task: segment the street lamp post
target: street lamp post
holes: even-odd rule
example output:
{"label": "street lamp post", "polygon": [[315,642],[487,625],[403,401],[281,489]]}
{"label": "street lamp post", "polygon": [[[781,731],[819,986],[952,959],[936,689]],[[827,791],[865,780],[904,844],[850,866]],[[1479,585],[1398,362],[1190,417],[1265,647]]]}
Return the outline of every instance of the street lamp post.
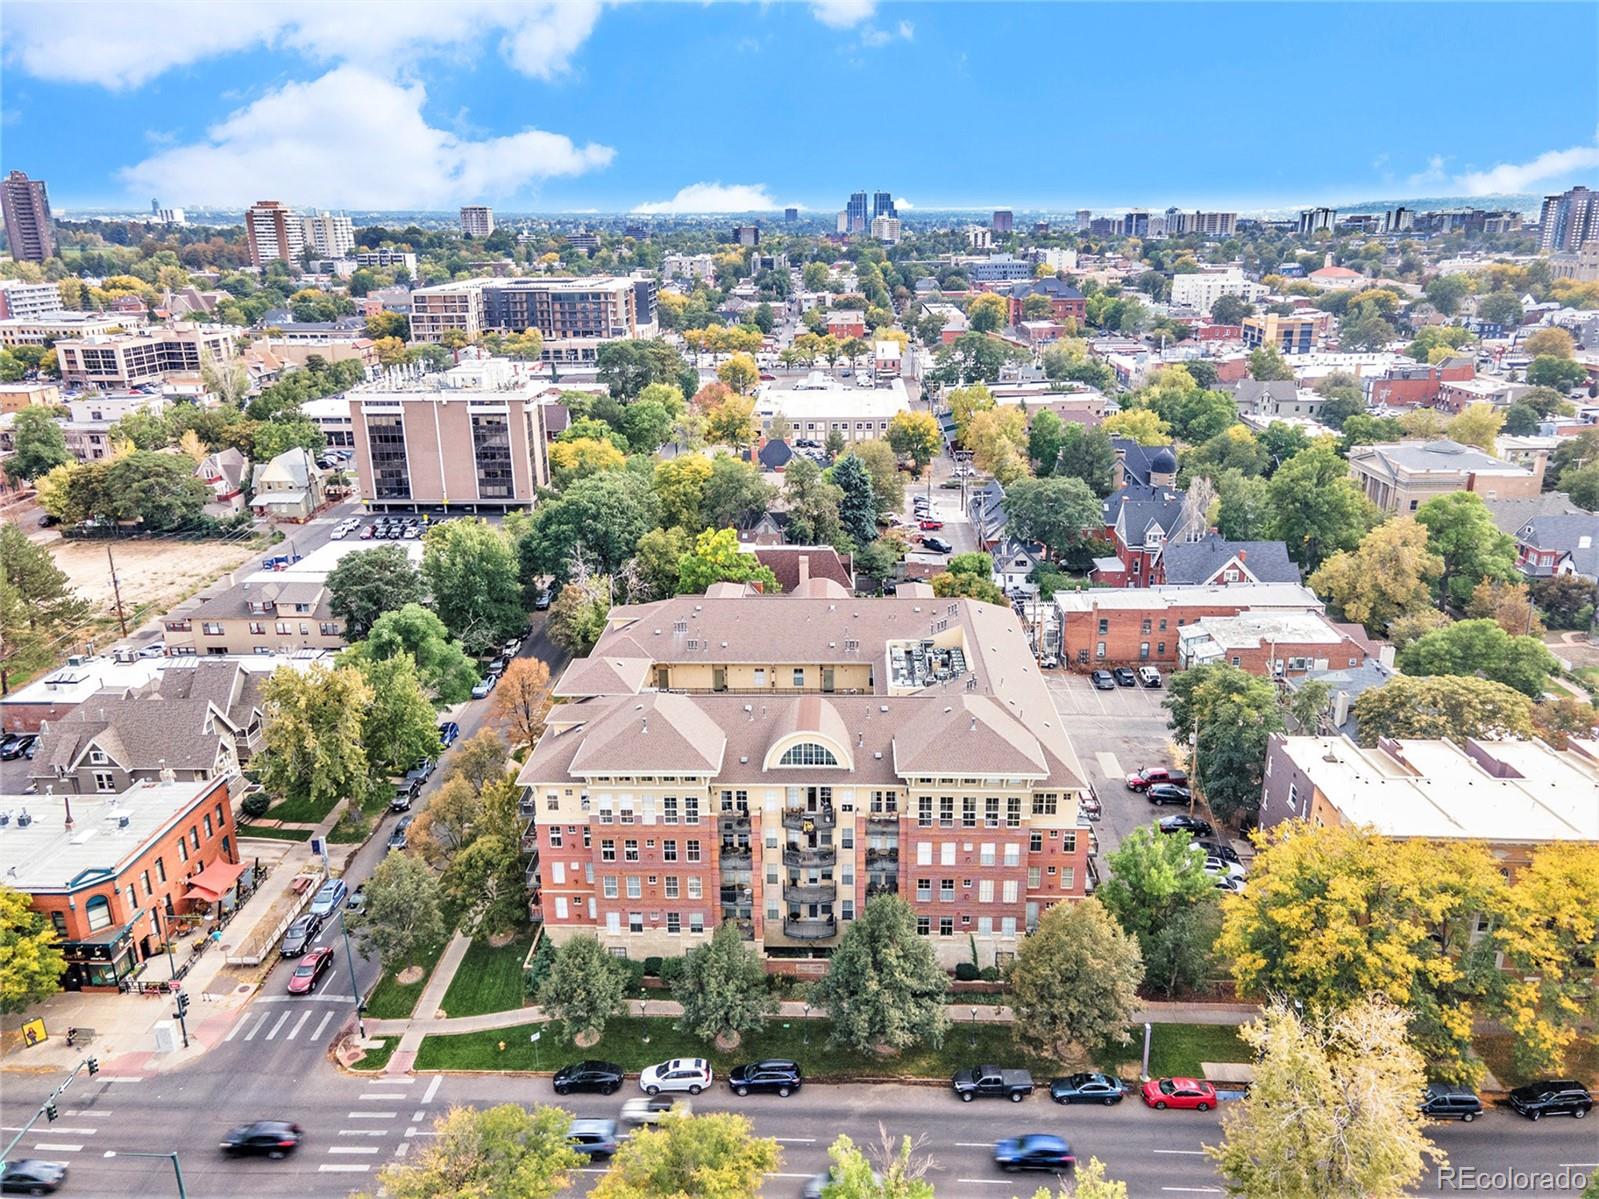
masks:
{"label": "street lamp post", "polygon": [[346,954],[351,986],[355,1001],[359,1035],[363,1041],[367,1038],[364,1022],[364,1007],[359,982],[356,976],[355,965],[342,907],[338,913],[339,926]]}
{"label": "street lamp post", "polygon": [[172,979],[176,980],[177,976],[171,942],[171,936],[170,919],[164,935],[159,920],[160,908],[158,904],[151,908],[152,924],[157,935],[161,937],[167,954]]}
{"label": "street lamp post", "polygon": [[976,1038],[975,1029],[978,1010],[976,1006],[970,1007],[971,1021],[969,1028],[969,1038],[971,1048],[976,1049]]}
{"label": "street lamp post", "polygon": [[135,1151],[115,1150],[104,1153],[107,1158],[118,1157],[126,1157],[160,1159],[170,1159],[174,1169],[179,1199],[187,1199],[187,1194],[179,1160],[179,1155],[176,1151],[170,1152],[143,1152]]}
{"label": "street lamp post", "polygon": [[651,1039],[649,1031],[647,1008],[648,1000],[648,989],[641,985],[640,996],[640,1015],[642,1031],[642,1044],[648,1045]]}

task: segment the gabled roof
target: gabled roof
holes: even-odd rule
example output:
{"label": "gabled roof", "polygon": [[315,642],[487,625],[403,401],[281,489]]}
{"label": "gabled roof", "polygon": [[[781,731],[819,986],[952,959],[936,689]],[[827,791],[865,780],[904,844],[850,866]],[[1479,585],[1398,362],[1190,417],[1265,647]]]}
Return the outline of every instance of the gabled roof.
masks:
{"label": "gabled roof", "polygon": [[1264,397],[1279,403],[1296,400],[1299,385],[1293,380],[1271,380],[1261,381],[1250,379],[1242,379],[1235,384],[1234,395],[1240,407],[1249,406],[1257,406]]}
{"label": "gabled roof", "polygon": [[760,465],[770,470],[776,470],[785,466],[794,456],[793,451],[784,439],[767,440],[760,448],[757,455]]}
{"label": "gabled roof", "polygon": [[1591,578],[1599,576],[1599,514],[1582,513],[1567,515],[1540,515],[1525,523],[1515,535],[1518,542],[1538,549],[1559,551],[1568,557],[1577,573]]}
{"label": "gabled roof", "polygon": [[1127,486],[1114,493],[1105,502],[1107,523],[1116,528],[1125,545],[1138,547],[1144,544],[1150,528],[1160,528],[1164,539],[1169,538],[1181,521],[1186,493],[1165,487]]}
{"label": "gabled roof", "polygon": [[1035,295],[1043,295],[1053,300],[1084,299],[1083,293],[1075,287],[1053,276],[1044,278],[1017,282],[1008,289],[1008,294],[1015,299],[1023,299]]}
{"label": "gabled roof", "polygon": [[1151,474],[1175,474],[1177,463],[1175,448],[1171,446],[1144,446],[1130,438],[1113,438],[1111,445],[1121,461],[1124,472],[1139,485],[1149,485]]}
{"label": "gabled roof", "polygon": [[1165,582],[1170,585],[1199,585],[1209,583],[1230,565],[1236,565],[1251,581],[1300,583],[1300,571],[1289,559],[1284,541],[1230,541],[1215,533],[1196,541],[1178,541],[1166,546],[1163,556]]}
{"label": "gabled roof", "polygon": [[647,693],[622,701],[587,729],[581,746],[573,756],[570,766],[572,774],[651,773],[713,773],[720,769],[726,740],[720,728],[689,697],[674,693]]}
{"label": "gabled roof", "polygon": [[846,592],[853,590],[852,564],[832,546],[785,546],[753,546],[751,551],[759,562],[773,571],[781,591],[791,593],[799,590],[802,559],[807,579],[828,579],[844,588]]}
{"label": "gabled roof", "polygon": [[207,769],[216,763],[223,731],[230,735],[239,731],[223,709],[207,698],[166,698],[162,694],[103,694],[90,697],[69,716],[47,725],[42,737],[44,751],[38,756],[53,773],[57,768],[70,772],[82,765],[89,750],[97,747],[123,769],[131,771],[157,771],[163,766],[174,769]]}

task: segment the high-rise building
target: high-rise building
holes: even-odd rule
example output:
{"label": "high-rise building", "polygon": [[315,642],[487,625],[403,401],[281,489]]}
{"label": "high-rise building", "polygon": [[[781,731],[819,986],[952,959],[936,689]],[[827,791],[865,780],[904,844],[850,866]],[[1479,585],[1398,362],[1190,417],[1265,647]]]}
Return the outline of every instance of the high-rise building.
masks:
{"label": "high-rise building", "polygon": [[1540,249],[1546,251],[1559,251],[1580,249],[1591,240],[1599,240],[1599,195],[1580,185],[1560,194],[1546,197],[1543,203],[1540,216],[1539,241]]}
{"label": "high-rise building", "polygon": [[1395,234],[1409,231],[1414,227],[1415,211],[1401,206],[1384,212],[1382,230],[1386,234]]}
{"label": "high-rise building", "polygon": [[462,231],[466,236],[485,238],[492,234],[495,227],[492,208],[487,206],[461,206],[460,211],[460,222]]}
{"label": "high-rise building", "polygon": [[1150,219],[1148,211],[1139,209],[1130,211],[1124,214],[1120,222],[1120,232],[1123,237],[1144,237],[1150,235]]}
{"label": "high-rise building", "polygon": [[863,191],[851,194],[846,208],[847,226],[845,232],[852,233],[864,232],[868,229],[870,218],[868,204],[868,194]]}
{"label": "high-rise building", "polygon": [[1082,209],[1076,211],[1076,223],[1079,228],[1086,230],[1093,220],[1092,210]]}
{"label": "high-rise building", "polygon": [[180,207],[164,207],[158,209],[155,214],[157,221],[164,225],[182,226],[187,224],[187,217],[184,209]]}
{"label": "high-rise building", "polygon": [[1171,236],[1181,236],[1191,234],[1226,237],[1231,236],[1236,232],[1237,213],[1193,211],[1185,212],[1171,207],[1166,214],[1165,232]]}
{"label": "high-rise building", "polygon": [[1332,232],[1336,223],[1336,209],[1323,207],[1300,211],[1297,231],[1299,236],[1306,237],[1320,231]]}
{"label": "high-rise building", "polygon": [[595,360],[598,346],[605,341],[636,338],[650,315],[639,313],[639,295],[631,278],[587,276],[575,278],[514,277],[469,279],[418,289],[411,293],[411,336],[416,342],[438,342],[446,331],[457,330],[471,339],[486,330],[522,331],[533,327],[543,336],[543,361],[563,363],[587,363]]}
{"label": "high-rise building", "polygon": [[323,212],[303,219],[303,236],[306,245],[318,256],[333,258],[347,257],[354,248],[355,239],[351,217]]}
{"label": "high-rise building", "polygon": [[51,282],[30,283],[19,280],[0,280],[0,319],[34,319],[53,316],[64,312],[64,305],[58,284]]}
{"label": "high-rise building", "polygon": [[760,231],[758,225],[734,225],[732,232],[732,241],[737,245],[749,247],[759,246],[760,240]]}
{"label": "high-rise building", "polygon": [[992,215],[991,226],[993,232],[1002,236],[1012,234],[1014,226],[1014,218],[1011,210],[995,210]]}
{"label": "high-rise building", "polygon": [[798,221],[799,217],[799,211],[797,207],[785,207],[784,217],[785,223],[794,223]]}
{"label": "high-rise building", "polygon": [[878,191],[873,194],[872,217],[886,216],[892,218],[897,218],[897,211],[891,192]]}
{"label": "high-rise building", "polygon": [[871,226],[872,239],[895,245],[901,238],[901,223],[898,217],[885,216],[874,217]]}
{"label": "high-rise building", "polygon": [[305,249],[303,221],[293,210],[276,200],[258,201],[246,211],[246,228],[253,266],[260,267],[273,260],[293,262],[300,259]]}
{"label": "high-rise building", "polygon": [[32,180],[21,170],[12,170],[7,175],[0,190],[0,212],[3,216],[9,248],[14,260],[42,262],[54,255],[55,248],[51,214],[45,181]]}

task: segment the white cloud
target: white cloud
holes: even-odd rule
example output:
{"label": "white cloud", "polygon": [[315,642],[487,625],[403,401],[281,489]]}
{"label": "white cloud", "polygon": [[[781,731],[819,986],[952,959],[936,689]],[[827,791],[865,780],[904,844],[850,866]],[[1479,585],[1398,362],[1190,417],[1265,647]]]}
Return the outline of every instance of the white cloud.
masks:
{"label": "white cloud", "polygon": [[850,29],[870,19],[876,11],[876,0],[813,0],[811,7],[816,18],[824,24],[834,29]]}
{"label": "white cloud", "polygon": [[903,197],[899,197],[894,200],[895,209],[907,211],[913,210],[914,206],[909,200]]}
{"label": "white cloud", "polygon": [[1413,188],[1430,187],[1444,184],[1448,178],[1445,168],[1446,159],[1441,154],[1429,156],[1426,169],[1408,176],[1407,185]]}
{"label": "white cloud", "polygon": [[609,146],[575,143],[564,135],[534,129],[475,141],[429,125],[421,112],[427,98],[422,84],[401,85],[357,66],[342,66],[309,83],[288,83],[211,126],[203,141],[164,150],[118,173],[132,193],[171,195],[190,205],[238,206],[266,196],[348,208],[434,208],[522,192],[547,177],[580,175],[609,165],[615,153]]}
{"label": "white cloud", "polygon": [[1503,163],[1484,171],[1466,173],[1457,179],[1457,186],[1470,196],[1528,192],[1547,182],[1562,181],[1577,172],[1599,168],[1599,138],[1594,143],[1562,150],[1550,150],[1525,163]]}
{"label": "white cloud", "polygon": [[638,214],[731,213],[776,210],[779,206],[768,193],[764,184],[743,184],[725,185],[718,181],[696,183],[683,188],[669,200],[649,202],[638,205],[632,211]]}
{"label": "white cloud", "polygon": [[390,73],[418,54],[466,47],[492,32],[501,34],[500,51],[515,70],[545,80],[563,72],[592,30],[602,7],[601,0],[455,0],[445,9],[430,0],[387,0],[382,6],[315,0],[147,0],[134,5],[121,0],[12,0],[7,6],[5,58],[35,77],[64,82],[101,84],[112,89],[134,88],[176,67],[261,46],[281,46],[322,62],[355,62]]}

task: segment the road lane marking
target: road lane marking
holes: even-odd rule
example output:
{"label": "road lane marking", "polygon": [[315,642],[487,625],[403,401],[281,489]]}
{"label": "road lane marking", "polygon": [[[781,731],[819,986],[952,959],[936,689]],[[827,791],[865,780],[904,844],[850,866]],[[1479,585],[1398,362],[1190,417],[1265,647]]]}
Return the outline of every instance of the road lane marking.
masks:
{"label": "road lane marking", "polygon": [[421,1101],[424,1104],[431,1103],[440,1088],[442,1081],[442,1075],[435,1075],[431,1081]]}
{"label": "road lane marking", "polygon": [[357,1111],[348,1113],[348,1118],[355,1119],[365,1118],[368,1119],[385,1119],[394,1118],[398,1113],[394,1111],[380,1112],[373,1112]]}
{"label": "road lane marking", "polygon": [[269,1041],[274,1039],[282,1027],[293,1014],[288,1011],[284,1011],[277,1021],[266,1035],[265,1039]]}
{"label": "road lane marking", "polygon": [[300,1018],[289,1031],[286,1035],[286,1040],[294,1040],[307,1022],[313,1013],[309,1009],[301,1014]]}
{"label": "road lane marking", "polygon": [[261,1018],[244,1038],[247,1042],[253,1040],[270,1018],[270,1012],[262,1014]]}
{"label": "road lane marking", "polygon": [[411,1118],[414,1121],[421,1121],[427,1118],[427,1114],[425,1110],[420,1108],[416,1110]]}
{"label": "road lane marking", "polygon": [[108,1076],[97,1079],[101,1084],[115,1083],[139,1083],[144,1081],[144,1076]]}
{"label": "road lane marking", "polygon": [[369,1172],[371,1168],[369,1164],[350,1164],[336,1163],[334,1164],[322,1164],[318,1166],[318,1172],[344,1172],[348,1173],[359,1172]]}
{"label": "road lane marking", "polygon": [[956,1181],[965,1184],[995,1185],[1009,1187],[1013,1187],[1017,1184],[1012,1180],[994,1179],[961,1178]]}
{"label": "road lane marking", "polygon": [[375,1154],[379,1151],[377,1146],[345,1146],[335,1145],[329,1147],[327,1152],[331,1154]]}
{"label": "road lane marking", "polygon": [[1163,1186],[1161,1189],[1166,1192],[1195,1194],[1199,1193],[1206,1194],[1222,1194],[1223,1192],[1220,1188],[1198,1187],[1179,1187]]}
{"label": "road lane marking", "polygon": [[85,1109],[64,1109],[62,1114],[73,1117],[92,1116],[108,1116],[114,1114],[111,1110],[96,1108],[87,1108]]}
{"label": "road lane marking", "polygon": [[386,1130],[378,1129],[348,1129],[338,1131],[337,1136],[362,1136],[377,1137],[386,1135]]}
{"label": "road lane marking", "polygon": [[1153,1149],[1152,1152],[1157,1154],[1202,1156],[1206,1155],[1204,1150]]}
{"label": "road lane marking", "polygon": [[360,1101],[381,1100],[400,1100],[406,1097],[404,1093],[388,1092],[363,1092],[358,1097]]}
{"label": "road lane marking", "polygon": [[404,1134],[405,1138],[435,1136],[439,1134],[431,1130],[419,1130],[413,1126],[407,1128]]}
{"label": "road lane marking", "polygon": [[53,1125],[53,1132],[56,1134],[93,1135],[97,1132],[97,1128],[91,1128],[57,1125]]}
{"label": "road lane marking", "polygon": [[402,1141],[396,1148],[394,1152],[395,1158],[402,1158],[406,1156],[409,1148],[409,1142]]}
{"label": "road lane marking", "polygon": [[802,1144],[812,1144],[816,1142],[816,1138],[792,1137],[776,1137],[771,1138],[781,1143]]}
{"label": "road lane marking", "polygon": [[311,1035],[311,1039],[315,1040],[321,1037],[324,1029],[335,1013],[333,1010],[328,1010]]}
{"label": "road lane marking", "polygon": [[69,1144],[63,1143],[40,1142],[33,1145],[33,1150],[37,1152],[79,1152],[84,1146],[80,1143]]}

